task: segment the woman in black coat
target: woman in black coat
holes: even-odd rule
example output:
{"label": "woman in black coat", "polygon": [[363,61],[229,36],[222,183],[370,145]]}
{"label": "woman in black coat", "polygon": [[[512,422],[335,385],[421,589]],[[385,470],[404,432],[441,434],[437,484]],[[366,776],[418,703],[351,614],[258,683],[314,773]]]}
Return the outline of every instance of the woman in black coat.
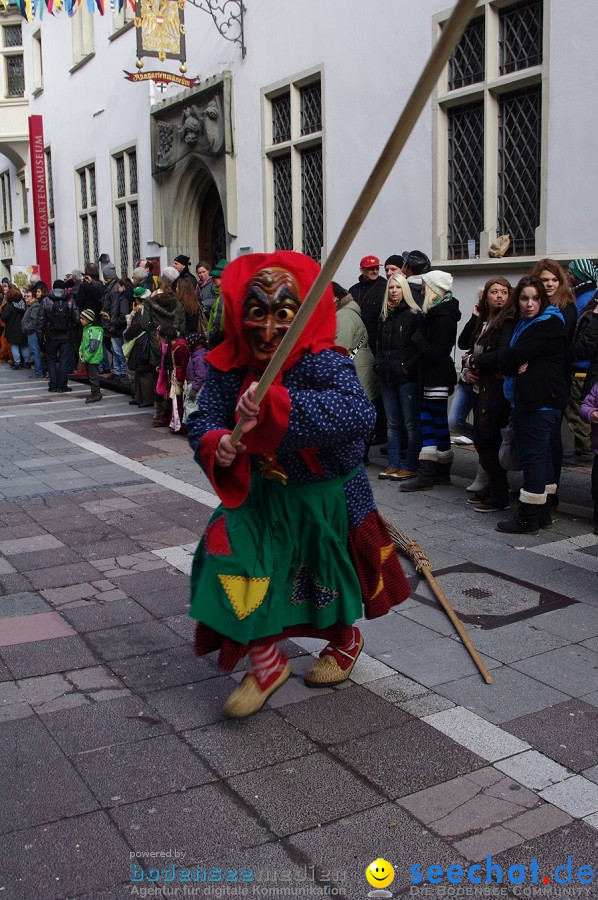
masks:
{"label": "woman in black coat", "polygon": [[26,309],[26,304],[18,288],[9,288],[6,297],[6,302],[2,310],[2,319],[5,325],[5,336],[10,344],[13,358],[12,368],[19,369],[25,367],[30,368],[32,364],[31,356],[26,337],[23,333],[21,325]]}
{"label": "woman in black coat", "polygon": [[[510,406],[504,395],[502,375],[498,371],[498,361],[501,351],[508,349],[515,324],[515,311],[511,299],[512,288],[507,279],[496,276],[486,282],[479,303],[479,318],[471,336],[471,354],[465,358],[462,374],[468,384],[472,385],[475,392],[473,438],[481,465],[488,477],[488,483],[470,498],[477,512],[489,512],[506,508],[509,504],[509,490],[506,472],[499,462],[499,450],[502,442],[501,429],[507,425],[510,414]],[[483,353],[484,367],[478,369],[477,360]]]}
{"label": "woman in black coat", "polygon": [[[560,439],[560,422],[568,397],[564,363],[567,350],[564,317],[557,307],[550,305],[543,283],[537,278],[526,276],[520,280],[515,290],[514,299],[518,317],[509,348],[498,353],[498,369],[505,375],[504,393],[512,408],[514,435],[522,464],[523,478],[518,514],[512,519],[499,522],[496,529],[509,533],[538,533],[538,529],[551,524],[548,496],[557,492],[554,477],[553,447]],[[486,354],[481,354],[477,359],[477,366],[482,370],[487,363]]]}
{"label": "woman in black coat", "polygon": [[453,458],[448,423],[448,398],[456,383],[457,379],[452,353],[456,338],[457,324],[461,317],[458,301],[452,294],[452,275],[438,269],[421,275],[425,289],[423,308],[424,317],[422,330],[417,330],[411,337],[420,357],[421,420],[422,442],[417,477],[406,482],[400,487],[400,491],[414,491],[431,489],[435,483],[450,483],[450,469]]}

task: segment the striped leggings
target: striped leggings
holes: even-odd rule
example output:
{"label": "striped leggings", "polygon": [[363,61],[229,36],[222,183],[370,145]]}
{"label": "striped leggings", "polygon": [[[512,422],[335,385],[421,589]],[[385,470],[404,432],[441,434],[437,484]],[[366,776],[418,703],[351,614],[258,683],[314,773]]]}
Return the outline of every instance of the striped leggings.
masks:
{"label": "striped leggings", "polygon": [[435,452],[443,453],[451,450],[450,435],[448,421],[448,387],[425,387],[420,411],[422,439],[422,457],[430,456]]}

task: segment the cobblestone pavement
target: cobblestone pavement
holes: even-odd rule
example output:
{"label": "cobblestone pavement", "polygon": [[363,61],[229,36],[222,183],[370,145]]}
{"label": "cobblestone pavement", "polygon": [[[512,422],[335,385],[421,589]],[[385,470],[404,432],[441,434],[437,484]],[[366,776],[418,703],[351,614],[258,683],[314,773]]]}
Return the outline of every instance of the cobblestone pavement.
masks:
{"label": "cobblestone pavement", "polygon": [[[151,427],[151,412],[130,407],[126,396],[106,393],[102,403],[86,408],[82,384],[67,395],[49,395],[45,384],[2,366],[0,372],[0,746],[2,779],[0,813],[0,898],[117,898],[135,896],[368,896],[365,867],[379,856],[394,865],[393,896],[527,896],[534,883],[533,859],[537,860],[535,896],[598,896],[583,864],[595,867],[598,839],[598,539],[590,531],[589,469],[565,469],[558,520],[538,536],[506,536],[493,530],[498,514],[477,515],[464,500],[476,457],[466,448],[457,451],[452,484],[412,496],[376,476],[385,459],[374,455],[369,471],[381,511],[427,549],[439,582],[463,620],[494,679],[486,685],[425,584],[406,561],[413,596],[384,619],[361,623],[367,644],[350,680],[337,689],[308,690],[301,679],[322,644],[311,639],[287,643],[294,674],[259,714],[241,723],[223,719],[222,703],[241,676],[221,674],[212,657],[197,659],[192,652],[193,626],[186,613],[192,551],[217,501],[182,438]],[[560,884],[554,870],[571,858],[572,883]],[[493,883],[486,883],[487,856],[495,866]]]}

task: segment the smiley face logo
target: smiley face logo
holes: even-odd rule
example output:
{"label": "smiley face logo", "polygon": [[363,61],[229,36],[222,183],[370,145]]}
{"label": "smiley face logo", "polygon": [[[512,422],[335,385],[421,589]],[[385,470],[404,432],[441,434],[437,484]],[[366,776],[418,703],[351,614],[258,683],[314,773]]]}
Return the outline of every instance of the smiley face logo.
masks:
{"label": "smiley face logo", "polygon": [[384,888],[391,884],[394,878],[395,873],[391,864],[382,858],[379,858],[370,863],[365,872],[366,879],[371,886],[377,888]]}

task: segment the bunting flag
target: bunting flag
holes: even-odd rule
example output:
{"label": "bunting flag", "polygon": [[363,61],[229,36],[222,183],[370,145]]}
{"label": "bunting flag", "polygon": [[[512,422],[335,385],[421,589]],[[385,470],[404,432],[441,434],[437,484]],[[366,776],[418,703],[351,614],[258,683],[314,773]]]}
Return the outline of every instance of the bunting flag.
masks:
{"label": "bunting flag", "polygon": [[[84,0],[13,0],[14,5],[23,18],[29,22],[33,21],[38,13],[41,20],[45,11],[52,15],[66,10],[68,16],[72,17],[83,4]],[[135,12],[135,0],[109,0],[109,4],[104,0],[85,0],[84,4],[89,13],[97,12],[101,15],[105,14],[108,7],[111,13],[121,12],[127,1],[131,8]],[[10,0],[0,0],[0,11],[8,11]]]}

